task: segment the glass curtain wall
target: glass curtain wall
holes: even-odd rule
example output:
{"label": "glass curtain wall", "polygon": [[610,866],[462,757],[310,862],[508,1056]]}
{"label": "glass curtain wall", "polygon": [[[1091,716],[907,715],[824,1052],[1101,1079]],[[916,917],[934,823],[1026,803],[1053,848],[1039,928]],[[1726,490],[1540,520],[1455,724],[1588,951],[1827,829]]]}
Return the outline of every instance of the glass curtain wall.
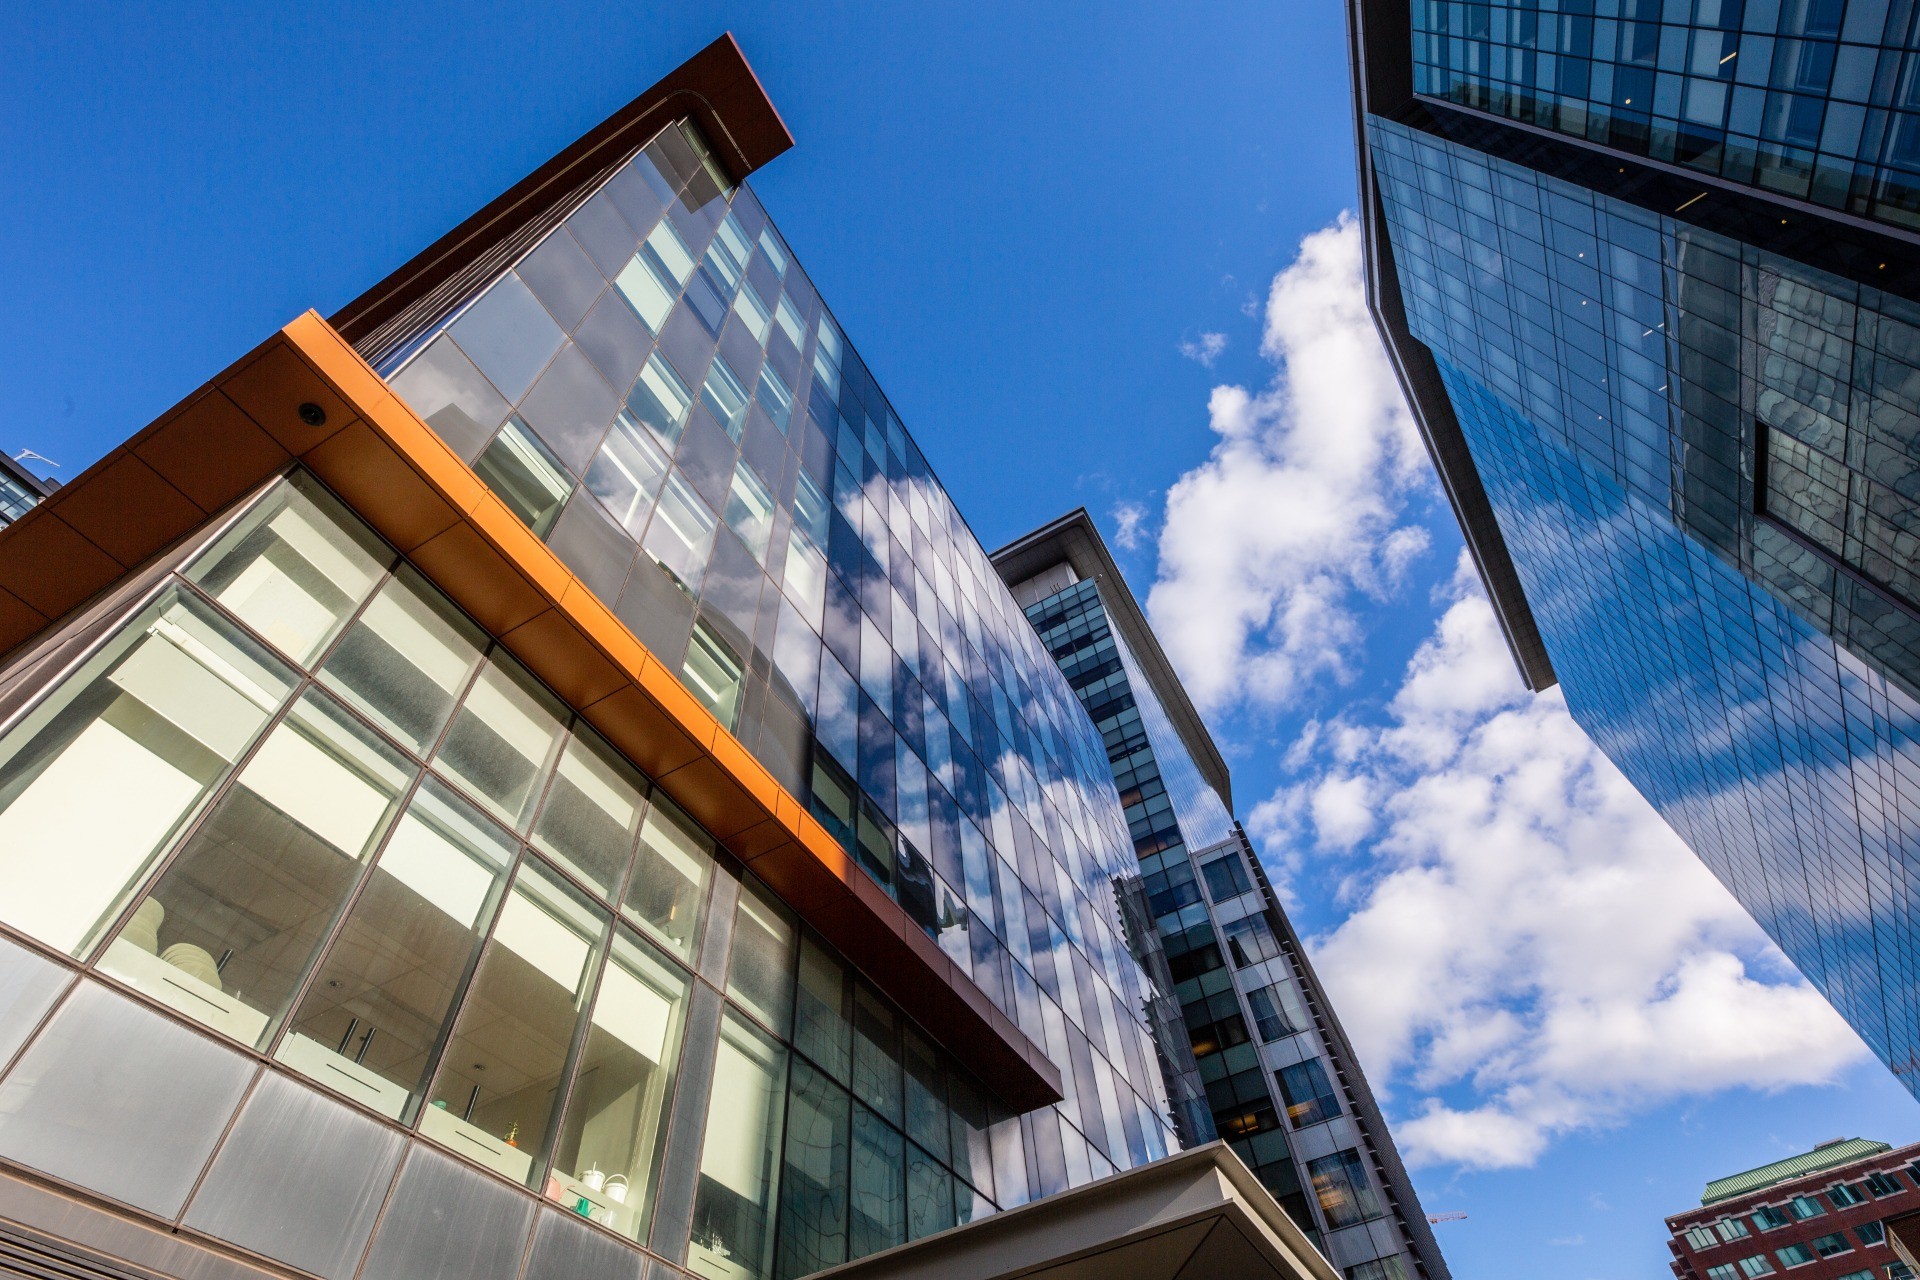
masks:
{"label": "glass curtain wall", "polygon": [[[691,1246],[696,1265],[715,1275],[796,1275],[804,1258],[856,1254],[993,1208],[989,1128],[1019,1131],[900,1014],[807,933],[778,899],[728,862],[704,831],[301,472],[266,492],[231,531],[190,562],[0,737],[0,925],[318,1085],[354,1106],[632,1241],[647,1241],[697,965],[724,965],[724,998],[696,1174]],[[719,873],[740,879],[722,959],[699,954],[709,889]],[[849,1244],[848,1206],[871,1228]],[[98,803],[110,783],[124,803]]]}

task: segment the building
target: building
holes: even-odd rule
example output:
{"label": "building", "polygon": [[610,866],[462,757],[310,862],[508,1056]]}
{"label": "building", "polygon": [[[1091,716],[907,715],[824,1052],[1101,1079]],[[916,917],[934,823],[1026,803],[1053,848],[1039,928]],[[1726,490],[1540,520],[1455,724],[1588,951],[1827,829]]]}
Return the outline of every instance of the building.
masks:
{"label": "building", "polygon": [[1098,1254],[1130,1275],[1341,1279],[1223,1143],[1180,1152],[1161,1066],[1191,1052],[1177,1013],[1142,967],[1167,960],[1121,910],[1140,873],[1101,735],[745,180],[793,142],[733,40],[723,37],[330,319],[303,314],[0,534],[0,1271],[90,1277],[769,1280],[850,1267],[863,1275],[1021,1274]]}
{"label": "building", "polygon": [[1333,1261],[1353,1276],[1394,1280],[1450,1275],[1358,1063],[1242,827],[1232,816],[1230,772],[1092,521],[1082,508],[994,552],[994,561],[1102,736],[1139,864],[1147,926],[1158,933],[1201,1077],[1208,1121]]}
{"label": "building", "polygon": [[1911,7],[1879,0],[1455,4],[1444,0],[1352,0],[1349,6],[1370,304],[1523,676],[1535,690],[1560,682],[1573,716],[1908,1087],[1920,1091],[1920,996],[1909,885],[1920,865],[1920,588],[1914,538],[1920,519],[1920,116],[1912,114],[1920,57]]}
{"label": "building", "polygon": [[54,490],[55,486],[35,475],[14,458],[0,454],[0,528],[10,524]]}
{"label": "building", "polygon": [[1809,1152],[1708,1183],[1699,1208],[1666,1218],[1675,1275],[1680,1280],[1749,1280],[1789,1270],[1804,1280],[1905,1280],[1912,1271],[1894,1255],[1884,1222],[1920,1210],[1920,1143],[1895,1149],[1885,1143],[1862,1139],[1841,1139],[1822,1144]]}

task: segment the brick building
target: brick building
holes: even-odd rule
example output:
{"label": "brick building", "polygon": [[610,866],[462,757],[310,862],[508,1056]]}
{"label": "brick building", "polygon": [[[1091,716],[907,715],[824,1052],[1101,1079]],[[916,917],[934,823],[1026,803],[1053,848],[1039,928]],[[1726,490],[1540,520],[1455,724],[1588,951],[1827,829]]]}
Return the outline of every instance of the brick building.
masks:
{"label": "brick building", "polygon": [[1709,1182],[1699,1208],[1667,1217],[1673,1272],[1681,1280],[1749,1280],[1792,1271],[1798,1280],[1909,1280],[1913,1273],[1897,1259],[1886,1241],[1885,1221],[1920,1209],[1920,1143],[1897,1148],[1867,1139],[1844,1139],[1821,1144],[1810,1152]]}

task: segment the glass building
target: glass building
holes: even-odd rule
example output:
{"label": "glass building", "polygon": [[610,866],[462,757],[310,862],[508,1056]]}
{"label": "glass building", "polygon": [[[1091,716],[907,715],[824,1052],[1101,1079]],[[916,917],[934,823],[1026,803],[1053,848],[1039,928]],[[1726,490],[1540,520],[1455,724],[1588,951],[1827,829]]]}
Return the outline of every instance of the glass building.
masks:
{"label": "glass building", "polygon": [[1129,1275],[1339,1276],[1232,1153],[1185,1127],[1165,1084],[1193,1061],[1157,934],[1138,926],[1142,879],[1100,732],[745,181],[793,142],[734,43],[723,37],[329,320],[305,314],[0,533],[0,1272],[76,1276],[768,1280],[819,1273],[997,1275],[1103,1250]]}
{"label": "glass building", "polygon": [[1920,15],[1903,0],[1599,0],[1501,4],[1356,0],[1350,5],[1371,305],[1523,673],[1534,689],[1561,682],[1575,717],[1907,1086],[1920,1093],[1920,984],[1909,884],[1920,861],[1920,563],[1920,211]]}
{"label": "glass building", "polygon": [[[1141,875],[1140,926],[1159,938],[1203,1089],[1194,1101],[1203,1118],[1190,1126],[1225,1139],[1298,1224],[1348,1276],[1392,1280],[1450,1275],[1363,1074],[1242,827],[1232,816],[1229,770],[1089,516],[1082,508],[994,553],[995,562],[1102,737]],[[1175,1099],[1186,1094],[1173,1074]]]}

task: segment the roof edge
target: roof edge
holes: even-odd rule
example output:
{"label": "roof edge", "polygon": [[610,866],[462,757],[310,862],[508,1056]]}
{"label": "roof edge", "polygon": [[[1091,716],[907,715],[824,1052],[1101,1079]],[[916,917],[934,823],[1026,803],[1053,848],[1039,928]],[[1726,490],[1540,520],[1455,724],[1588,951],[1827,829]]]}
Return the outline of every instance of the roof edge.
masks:
{"label": "roof edge", "polygon": [[1082,579],[1093,578],[1112,584],[1114,591],[1102,595],[1153,686],[1200,771],[1231,812],[1232,805],[1230,769],[1087,510],[1080,507],[990,553],[989,558],[1009,588],[1060,561],[1068,562]]}

